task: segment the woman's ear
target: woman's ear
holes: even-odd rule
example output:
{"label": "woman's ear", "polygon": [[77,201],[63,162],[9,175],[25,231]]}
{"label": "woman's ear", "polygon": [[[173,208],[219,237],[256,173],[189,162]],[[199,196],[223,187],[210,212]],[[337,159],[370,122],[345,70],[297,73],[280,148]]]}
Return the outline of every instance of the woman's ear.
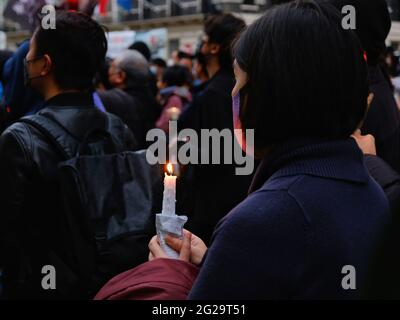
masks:
{"label": "woman's ear", "polygon": [[232,97],[234,97],[239,94],[240,90],[245,86],[248,81],[248,76],[246,72],[241,69],[238,65],[236,61],[235,60],[234,66],[234,70],[236,82],[235,86],[233,89],[232,93]]}

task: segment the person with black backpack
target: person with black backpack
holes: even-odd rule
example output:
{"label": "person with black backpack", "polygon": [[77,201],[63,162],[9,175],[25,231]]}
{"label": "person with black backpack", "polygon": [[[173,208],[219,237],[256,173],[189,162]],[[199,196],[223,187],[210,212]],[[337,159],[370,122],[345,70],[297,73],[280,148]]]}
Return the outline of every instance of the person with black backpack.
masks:
{"label": "person with black backpack", "polygon": [[[153,169],[147,166],[143,154],[137,155],[129,152],[135,149],[135,140],[130,130],[118,117],[102,112],[93,105],[93,78],[99,66],[103,63],[107,50],[107,41],[103,28],[87,15],[75,12],[57,12],[56,29],[44,29],[39,27],[33,35],[25,62],[26,83],[43,96],[46,107],[35,115],[22,119],[8,128],[0,137],[0,283],[3,288],[1,298],[9,299],[32,298],[38,299],[89,298],[104,281],[133,264],[142,262],[146,259],[148,238],[141,233],[151,222],[147,223],[146,218],[151,209],[143,210],[147,203],[153,203],[150,195]],[[128,218],[137,213],[134,196],[149,199],[145,204],[140,203],[142,216],[139,222]],[[110,235],[119,241],[110,242]],[[133,257],[123,254],[132,253]]]}

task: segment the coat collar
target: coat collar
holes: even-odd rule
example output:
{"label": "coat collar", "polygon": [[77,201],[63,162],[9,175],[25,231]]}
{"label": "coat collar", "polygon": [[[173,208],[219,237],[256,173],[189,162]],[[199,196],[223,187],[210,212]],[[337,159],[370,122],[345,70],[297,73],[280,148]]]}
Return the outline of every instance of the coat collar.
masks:
{"label": "coat collar", "polygon": [[67,93],[63,93],[56,96],[50,99],[45,102],[45,107],[66,107],[64,106],[73,107],[79,107],[81,108],[94,106],[93,94],[88,92],[71,92]]}
{"label": "coat collar", "polygon": [[279,177],[301,175],[307,175],[330,179],[342,180],[357,183],[365,183],[370,179],[367,170],[364,165],[363,156],[354,139],[350,138],[345,140],[330,141],[313,139],[298,139],[288,142],[276,147],[263,159],[258,168],[250,188],[251,193],[261,188],[266,182]]}
{"label": "coat collar", "polygon": [[93,101],[93,96],[89,93],[65,93],[57,96],[47,101],[44,109],[43,109],[37,113],[48,118],[59,124],[66,131],[72,136],[80,141],[87,133],[88,127],[99,128],[107,128],[107,118],[104,113],[95,107]]}

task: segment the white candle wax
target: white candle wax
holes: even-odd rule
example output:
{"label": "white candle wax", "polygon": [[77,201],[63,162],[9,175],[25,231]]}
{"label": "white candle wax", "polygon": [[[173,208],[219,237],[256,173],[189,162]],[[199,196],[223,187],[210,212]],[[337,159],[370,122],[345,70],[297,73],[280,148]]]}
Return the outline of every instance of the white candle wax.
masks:
{"label": "white candle wax", "polygon": [[163,203],[162,214],[169,215],[175,215],[176,193],[176,183],[177,177],[172,175],[169,175],[165,174],[164,185],[164,192]]}

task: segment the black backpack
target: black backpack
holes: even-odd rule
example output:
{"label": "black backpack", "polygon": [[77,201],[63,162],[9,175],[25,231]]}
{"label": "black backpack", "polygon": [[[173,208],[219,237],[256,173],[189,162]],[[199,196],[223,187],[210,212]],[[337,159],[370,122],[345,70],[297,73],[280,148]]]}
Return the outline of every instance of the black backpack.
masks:
{"label": "black backpack", "polygon": [[[40,115],[35,115],[19,120],[39,130],[62,155],[65,160],[58,164],[58,180],[62,201],[61,218],[66,230],[60,235],[65,248],[60,256],[67,268],[63,268],[73,275],[60,275],[57,270],[57,279],[62,278],[62,284],[57,283],[57,290],[61,291],[63,296],[92,298],[102,286],[114,276],[148,260],[148,244],[152,236],[156,234],[155,225],[155,214],[161,212],[162,192],[162,171],[160,166],[150,166],[146,160],[146,151],[126,152],[116,138],[109,134],[111,130],[95,129],[89,132],[81,143],[55,121]],[[67,133],[67,138],[60,138],[60,130]]]}

